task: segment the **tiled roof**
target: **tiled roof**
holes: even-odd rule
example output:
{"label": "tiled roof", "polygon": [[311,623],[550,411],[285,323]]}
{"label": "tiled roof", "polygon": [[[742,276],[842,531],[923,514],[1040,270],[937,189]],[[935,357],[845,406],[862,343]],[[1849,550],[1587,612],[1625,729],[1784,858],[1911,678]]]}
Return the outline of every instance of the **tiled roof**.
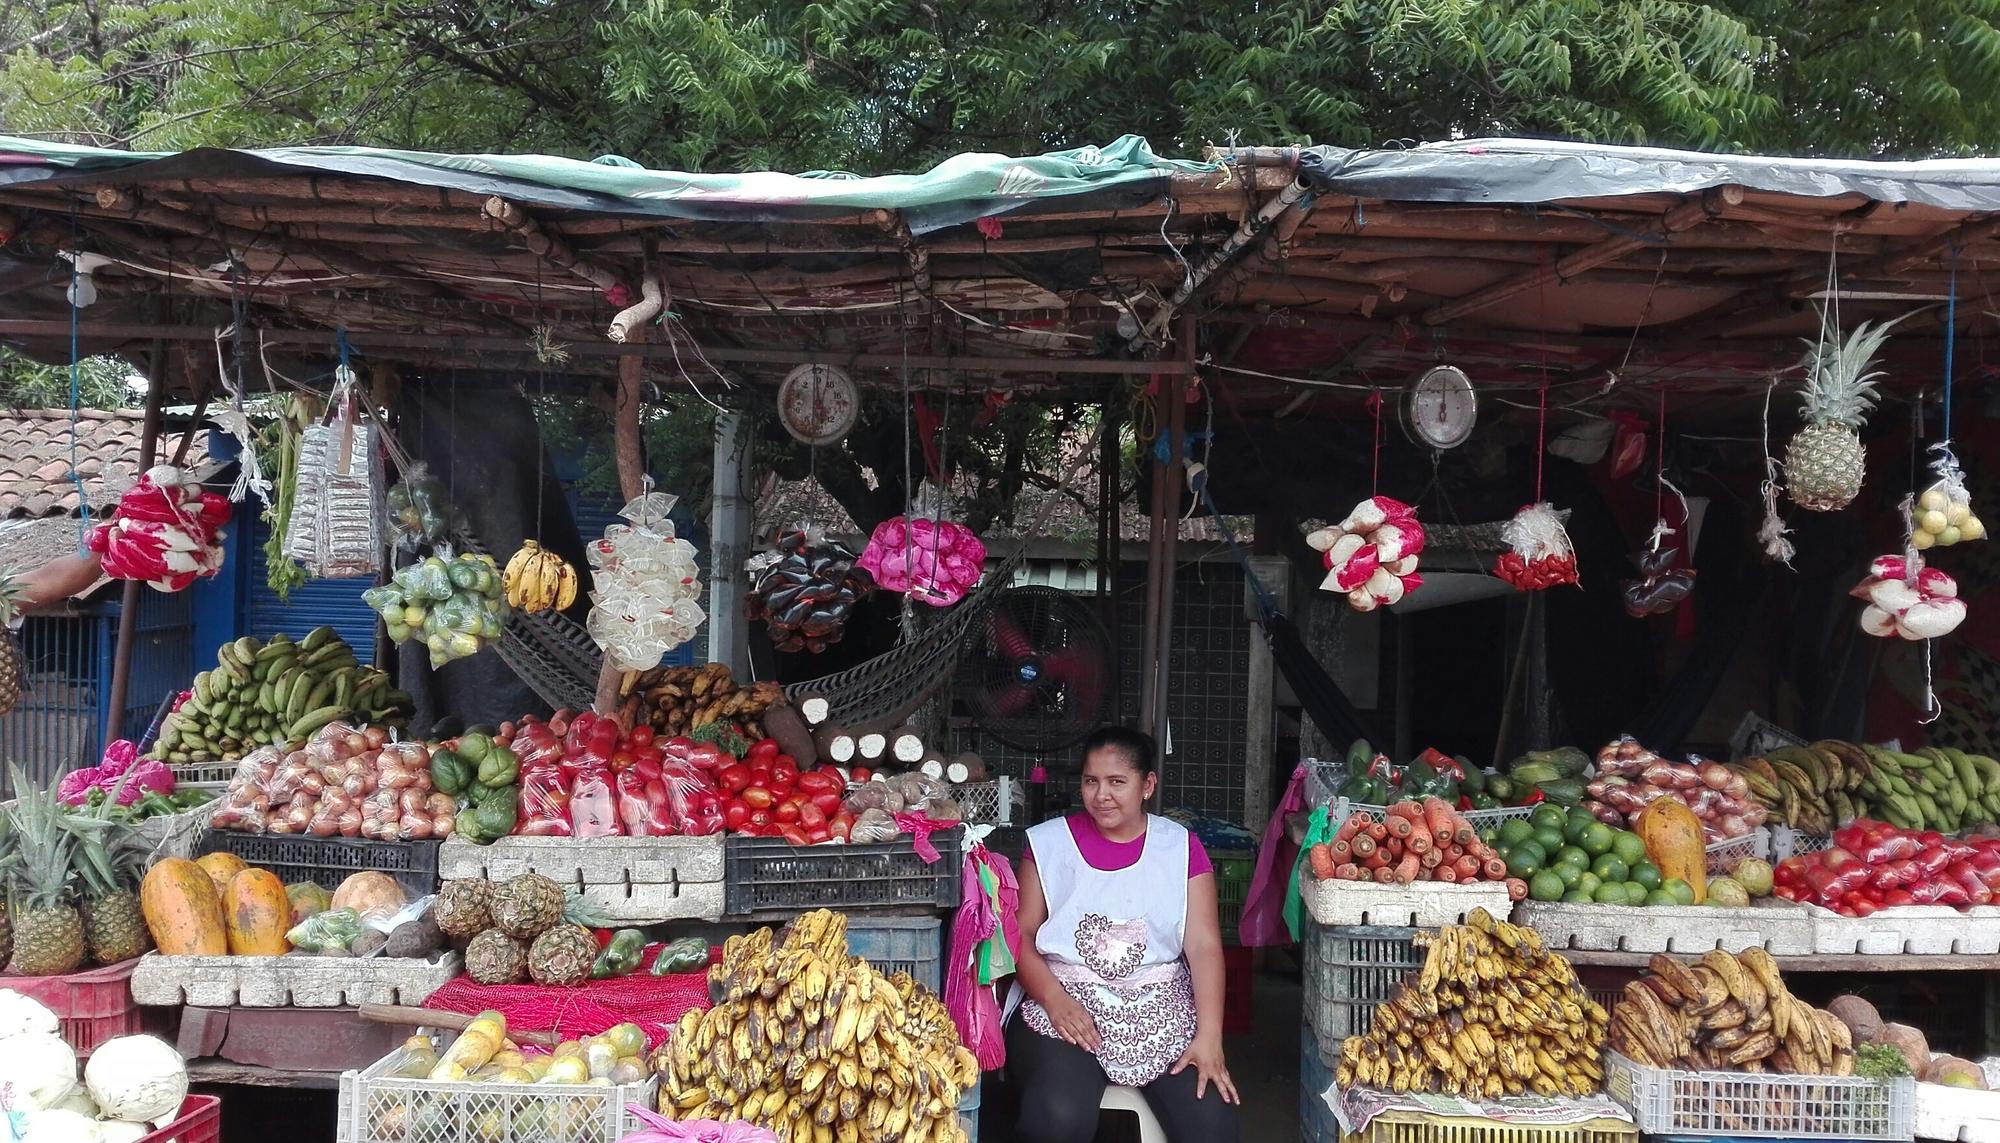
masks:
{"label": "tiled roof", "polygon": [[[49,409],[0,411],[0,519],[34,519],[78,515],[81,507],[77,483],[71,474],[71,456],[75,456],[77,473],[93,508],[106,506],[138,479],[143,416],[139,411],[115,411]],[[199,438],[189,450],[188,464],[199,469],[206,463],[205,441]],[[169,433],[162,438],[162,453],[169,453],[179,440]]]}

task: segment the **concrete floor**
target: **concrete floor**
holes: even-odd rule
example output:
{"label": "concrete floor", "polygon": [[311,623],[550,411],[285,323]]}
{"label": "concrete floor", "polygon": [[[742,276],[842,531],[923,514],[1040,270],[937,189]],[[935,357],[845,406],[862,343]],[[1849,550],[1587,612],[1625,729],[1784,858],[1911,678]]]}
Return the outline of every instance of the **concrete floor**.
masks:
{"label": "concrete floor", "polygon": [[1257,973],[1254,988],[1254,1023],[1249,1033],[1227,1039],[1225,1048],[1230,1072],[1242,1098],[1241,1143],[1293,1143],[1300,1139],[1299,1110],[1299,1064],[1301,1023],[1301,987],[1289,957],[1282,950],[1267,954],[1275,963]]}

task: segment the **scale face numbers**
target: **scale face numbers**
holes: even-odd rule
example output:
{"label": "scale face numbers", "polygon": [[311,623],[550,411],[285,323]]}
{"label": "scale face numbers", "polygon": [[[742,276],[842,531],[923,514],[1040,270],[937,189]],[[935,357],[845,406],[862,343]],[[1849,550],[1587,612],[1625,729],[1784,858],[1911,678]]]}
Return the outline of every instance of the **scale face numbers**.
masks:
{"label": "scale face numbers", "polygon": [[781,383],[777,397],[777,407],[783,426],[796,439],[810,446],[830,445],[844,438],[856,422],[859,409],[858,389],[852,379],[839,367],[809,362],[792,370]]}
{"label": "scale face numbers", "polygon": [[1463,371],[1454,366],[1438,365],[1428,370],[1410,387],[1406,408],[1408,429],[1418,441],[1436,449],[1449,449],[1461,445],[1470,437],[1477,419],[1477,398],[1471,381]]}

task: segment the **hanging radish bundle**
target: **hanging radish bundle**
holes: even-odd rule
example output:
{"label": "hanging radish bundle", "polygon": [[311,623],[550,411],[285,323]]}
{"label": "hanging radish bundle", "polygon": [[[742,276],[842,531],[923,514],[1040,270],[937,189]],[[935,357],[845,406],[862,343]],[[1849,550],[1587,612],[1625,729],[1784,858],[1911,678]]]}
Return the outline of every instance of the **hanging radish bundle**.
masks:
{"label": "hanging radish bundle", "polygon": [[668,514],[678,498],[649,491],[620,510],[627,523],[608,526],[603,537],[588,546],[586,554],[593,571],[592,609],[585,624],[597,643],[621,670],[638,671],[655,667],[667,653],[691,639],[706,616],[698,601],[701,591],[694,545],[678,537]]}
{"label": "hanging radish bundle", "polygon": [[876,527],[855,566],[868,572],[879,589],[907,594],[918,601],[940,608],[959,602],[976,585],[982,573],[986,552],[983,542],[963,524],[922,515],[892,517]]}
{"label": "hanging radish bundle", "polygon": [[841,639],[854,603],[875,586],[871,572],[857,565],[857,556],[842,545],[823,536],[817,526],[799,526],[781,537],[776,550],[752,558],[745,567],[756,578],[744,601],[748,619],[766,621],[771,642],[778,651],[818,653]]}
{"label": "hanging radish bundle", "polygon": [[149,470],[121,497],[111,519],[94,527],[87,540],[87,547],[102,557],[103,572],[112,578],[143,581],[158,590],[170,592],[185,589],[196,579],[215,575],[223,565],[222,528],[232,516],[229,502],[222,496],[202,490],[199,484],[173,465],[159,465]]}
{"label": "hanging radish bundle", "polygon": [[1897,636],[1905,640],[1916,641],[1941,637],[1954,631],[1967,616],[1966,604],[1957,597],[1958,586],[1952,577],[1937,569],[1925,567],[1921,556],[1881,556],[1871,563],[1870,573],[1849,594],[1867,602],[1860,615],[1860,625],[1866,633],[1879,637]]}
{"label": "hanging radish bundle", "polygon": [[1416,570],[1426,537],[1412,507],[1390,497],[1375,496],[1363,501],[1339,524],[1317,530],[1307,536],[1307,543],[1323,553],[1323,561],[1329,572],[1320,589],[1347,594],[1351,608],[1364,612],[1396,603],[1423,583]]}
{"label": "hanging radish bundle", "polygon": [[344,364],[338,369],[327,421],[307,427],[302,435],[293,505],[284,540],[284,555],[302,565],[311,576],[322,578],[373,576],[380,566],[383,476],[375,428],[366,421],[366,413],[357,407],[353,372]]}
{"label": "hanging radish bundle", "polygon": [[1503,529],[1502,536],[1509,548],[1496,562],[1493,574],[1520,590],[1536,590],[1579,583],[1576,558],[1559,513],[1549,503],[1541,502],[1520,509]]}

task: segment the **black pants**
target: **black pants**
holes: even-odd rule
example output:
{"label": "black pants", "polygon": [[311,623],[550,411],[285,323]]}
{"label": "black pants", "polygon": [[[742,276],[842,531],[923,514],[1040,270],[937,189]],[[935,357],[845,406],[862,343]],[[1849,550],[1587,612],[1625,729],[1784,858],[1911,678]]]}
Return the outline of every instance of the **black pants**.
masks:
{"label": "black pants", "polygon": [[[1009,1070],[1018,1089],[1020,1104],[1017,1122],[1018,1143],[1090,1143],[1096,1132],[1101,1098],[1110,1082],[1093,1054],[1062,1040],[1040,1035],[1017,1016],[1010,1022],[1006,1036]],[[1196,1098],[1197,1071],[1191,1066],[1177,1075],[1164,1075],[1140,1089],[1171,1143],[1238,1143],[1237,1106],[1227,1103],[1212,1084],[1203,1097]]]}

